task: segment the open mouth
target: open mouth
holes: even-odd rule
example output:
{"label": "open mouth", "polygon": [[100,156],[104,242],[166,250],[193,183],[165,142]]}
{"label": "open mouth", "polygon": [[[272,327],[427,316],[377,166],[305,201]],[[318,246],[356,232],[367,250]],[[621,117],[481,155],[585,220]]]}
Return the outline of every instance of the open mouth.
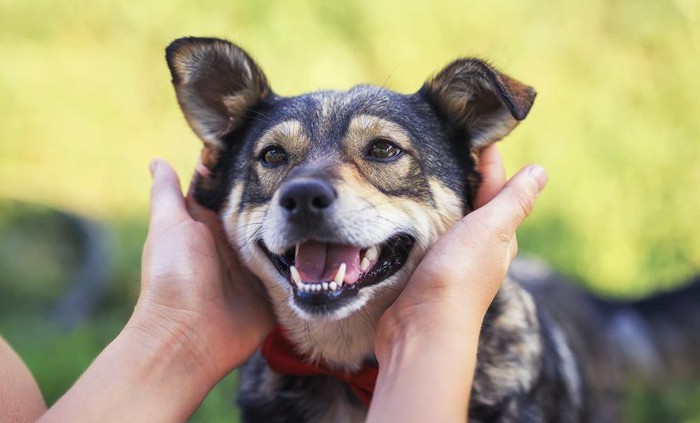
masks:
{"label": "open mouth", "polygon": [[259,239],[258,244],[282,276],[290,282],[298,304],[305,307],[308,311],[319,312],[333,305],[338,306],[357,295],[361,288],[377,284],[391,276],[405,264],[415,242],[414,238],[407,234],[402,233],[393,236],[382,243],[368,248],[359,248],[351,245],[308,241],[302,242],[281,255],[274,254],[266,247],[263,241]]}

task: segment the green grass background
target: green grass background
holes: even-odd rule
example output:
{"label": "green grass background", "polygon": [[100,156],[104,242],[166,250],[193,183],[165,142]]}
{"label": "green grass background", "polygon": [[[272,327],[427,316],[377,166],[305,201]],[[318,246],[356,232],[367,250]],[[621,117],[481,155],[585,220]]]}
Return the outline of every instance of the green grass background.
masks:
{"label": "green grass background", "polygon": [[[107,222],[113,234],[115,268],[105,304],[93,319],[68,334],[57,330],[30,305],[39,294],[56,291],[56,280],[35,266],[30,250],[5,247],[6,267],[28,262],[20,279],[0,268],[0,296],[9,299],[0,311],[0,332],[13,343],[35,373],[49,402],[55,400],[117,332],[129,314],[137,293],[140,249],[145,236],[149,181],[147,164],[155,155],[167,158],[187,181],[199,150],[199,142],[187,127],[175,101],[162,53],[172,39],[186,35],[221,36],[242,44],[258,60],[278,94],[289,95],[322,88],[344,89],[358,83],[384,84],[403,93],[417,90],[424,79],[458,56],[473,55],[486,58],[509,74],[537,88],[539,95],[530,116],[501,146],[511,173],[529,162],[540,162],[550,171],[550,184],[520,233],[521,250],[544,257],[558,270],[607,297],[636,297],[674,287],[700,269],[700,235],[697,226],[700,209],[700,2],[694,0],[378,1],[228,1],[140,0],[108,1],[0,0],[0,199],[22,200],[76,212]],[[633,421],[700,421],[700,387],[687,386],[658,397],[635,389],[630,405]],[[234,378],[228,378],[209,398],[194,421],[231,421]],[[34,294],[21,290],[24,281],[37,287]]]}

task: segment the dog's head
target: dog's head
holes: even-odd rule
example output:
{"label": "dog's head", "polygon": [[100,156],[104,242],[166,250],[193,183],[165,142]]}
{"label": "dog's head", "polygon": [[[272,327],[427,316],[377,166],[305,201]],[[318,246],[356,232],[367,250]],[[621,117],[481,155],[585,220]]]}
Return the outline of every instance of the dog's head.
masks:
{"label": "dog's head", "polygon": [[384,308],[394,300],[423,254],[450,225],[469,211],[480,177],[475,169],[477,152],[510,132],[528,113],[536,95],[533,89],[499,72],[479,59],[460,59],[448,65],[414,94],[403,95],[375,86],[358,86],[344,92],[324,91],[292,97],[275,96],[259,66],[239,47],[219,39],[186,38],[173,41],[166,53],[178,99],[187,120],[204,144],[202,160],[210,176],[196,180],[196,199],[220,213],[230,239],[244,261],[264,283],[281,319],[317,320],[330,321],[346,318],[364,307]]}

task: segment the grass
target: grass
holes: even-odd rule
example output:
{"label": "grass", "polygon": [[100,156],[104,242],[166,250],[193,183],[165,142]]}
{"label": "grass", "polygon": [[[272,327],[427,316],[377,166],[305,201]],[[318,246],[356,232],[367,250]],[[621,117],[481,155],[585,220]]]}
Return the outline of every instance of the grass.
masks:
{"label": "grass", "polygon": [[[555,268],[605,296],[637,297],[678,285],[700,268],[700,238],[695,228],[700,209],[700,118],[700,3],[693,0],[507,1],[305,1],[113,1],[73,2],[1,0],[0,11],[0,133],[0,196],[77,212],[108,222],[115,242],[114,273],[102,312],[73,333],[57,333],[44,321],[2,304],[0,330],[21,350],[50,400],[57,397],[119,328],[130,311],[137,291],[139,255],[146,228],[149,159],[161,155],[172,162],[186,181],[200,148],[176,106],[162,52],[172,39],[185,35],[215,35],[238,41],[257,57],[277,93],[288,95],[321,88],[345,88],[368,81],[404,92],[414,92],[425,78],[459,55],[483,56],[517,78],[538,88],[539,95],[531,115],[501,146],[511,172],[530,162],[540,162],[550,171],[550,184],[520,234],[522,250],[547,258]],[[635,422],[645,415],[698,421],[700,410],[681,404],[697,402],[699,389],[690,387],[650,412],[646,394],[634,395]],[[45,267],[19,285],[0,279],[0,295],[21,294],[28,300],[57,292],[52,267]],[[211,409],[228,410],[230,393],[209,401]],[[194,420],[215,421],[229,412],[204,412]],[[29,259],[27,255],[10,255],[10,264]],[[228,392],[235,381],[226,381],[221,389]]]}

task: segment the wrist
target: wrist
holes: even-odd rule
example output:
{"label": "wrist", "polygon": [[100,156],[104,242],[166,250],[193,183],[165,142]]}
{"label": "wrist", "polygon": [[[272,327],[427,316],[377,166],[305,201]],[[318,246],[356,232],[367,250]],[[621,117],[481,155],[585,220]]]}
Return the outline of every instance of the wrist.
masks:
{"label": "wrist", "polygon": [[[424,331],[400,330],[393,340],[393,344],[378,352],[379,373],[368,421],[385,421],[390,418],[397,421],[464,421],[467,411],[470,389],[475,367],[478,338],[478,330],[472,330],[462,326],[460,330],[455,326],[428,335]],[[416,402],[435,405],[418,410],[405,405]]]}
{"label": "wrist", "polygon": [[432,346],[449,346],[455,349],[466,350],[477,341],[485,313],[478,311],[469,311],[470,307],[464,304],[458,304],[450,305],[443,301],[438,309],[419,310],[415,308],[408,313],[396,313],[391,310],[381,319],[375,341],[375,354],[380,364],[383,360],[389,360],[393,354],[409,349],[432,348]]}
{"label": "wrist", "polygon": [[150,307],[146,309],[137,306],[132,316],[113,344],[123,345],[129,350],[125,353],[134,356],[139,356],[144,365],[152,369],[165,368],[175,376],[180,376],[195,380],[199,386],[214,386],[218,380],[231,370],[221,368],[203,336],[204,332],[195,315],[188,315],[187,311],[169,309],[163,310],[158,307]]}
{"label": "wrist", "polygon": [[165,422],[170,421],[186,421],[196,409],[218,380],[208,368],[206,361],[196,355],[190,345],[194,340],[189,329],[174,323],[158,323],[140,312],[135,312],[125,328],[100,354],[76,383],[42,418],[41,422],[64,421],[102,421],[106,422],[135,421]]}

